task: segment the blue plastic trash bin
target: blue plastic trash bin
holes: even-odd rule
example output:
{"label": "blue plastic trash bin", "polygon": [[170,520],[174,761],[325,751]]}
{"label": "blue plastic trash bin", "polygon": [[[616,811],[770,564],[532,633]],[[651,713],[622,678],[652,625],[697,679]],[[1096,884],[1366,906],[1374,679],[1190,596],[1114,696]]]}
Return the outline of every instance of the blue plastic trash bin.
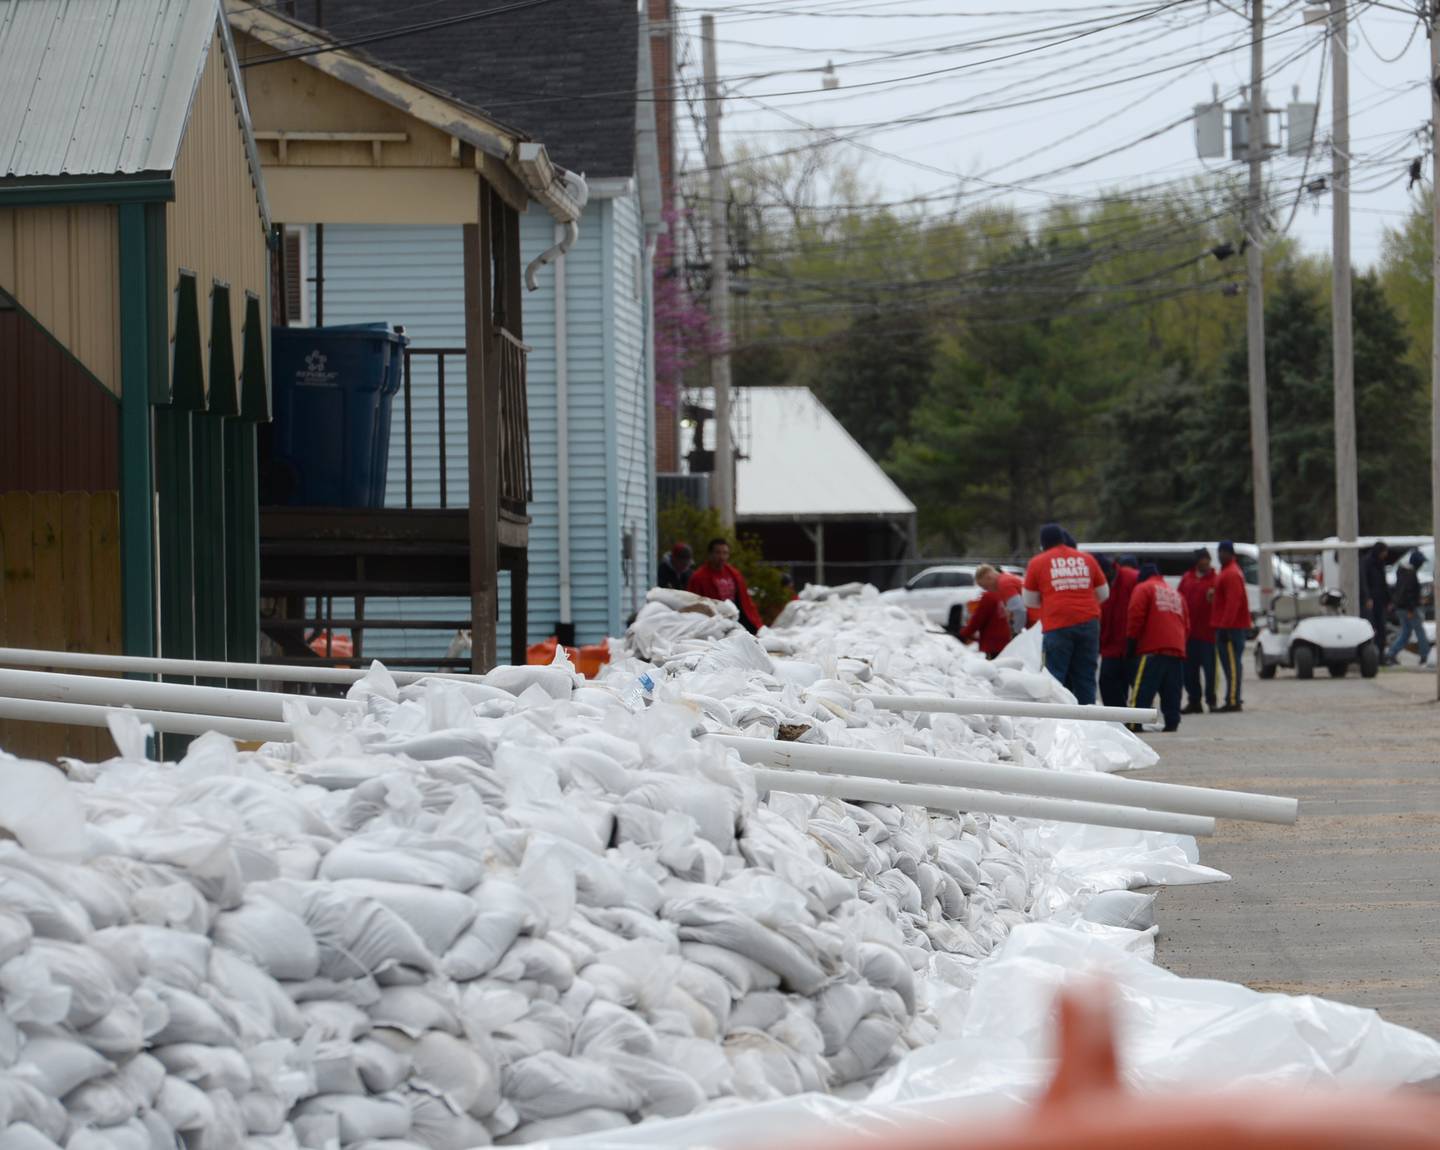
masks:
{"label": "blue plastic trash bin", "polygon": [[272,338],[274,417],[266,483],[270,501],[291,506],[332,507],[383,507],[387,474],[391,405],[403,379],[403,350],[408,340],[382,322],[319,328],[273,327]]}

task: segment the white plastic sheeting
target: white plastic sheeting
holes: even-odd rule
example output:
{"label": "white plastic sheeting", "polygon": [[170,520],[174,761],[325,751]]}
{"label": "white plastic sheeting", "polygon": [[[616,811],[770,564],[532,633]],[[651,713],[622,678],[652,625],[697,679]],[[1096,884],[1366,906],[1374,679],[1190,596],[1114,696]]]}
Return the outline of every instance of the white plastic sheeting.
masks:
{"label": "white plastic sheeting", "polygon": [[945,1122],[968,1127],[1036,1098],[1054,1071],[1055,999],[1060,988],[1081,979],[1103,980],[1114,996],[1121,1070],[1127,1083],[1138,1090],[1247,1086],[1332,1087],[1388,1087],[1440,1077],[1440,1044],[1415,1032],[1382,1021],[1375,1012],[1314,997],[1261,993],[1233,983],[1182,978],[1154,965],[1139,942],[1154,933],[1076,924],[1033,923],[1017,928],[998,951],[978,966],[969,988],[950,988],[949,1025],[939,1041],[909,1055],[863,1100],[808,1096],[551,1143],[566,1150],[635,1150],[782,1145],[797,1138],[820,1143],[828,1136],[893,1133],[897,1125]]}

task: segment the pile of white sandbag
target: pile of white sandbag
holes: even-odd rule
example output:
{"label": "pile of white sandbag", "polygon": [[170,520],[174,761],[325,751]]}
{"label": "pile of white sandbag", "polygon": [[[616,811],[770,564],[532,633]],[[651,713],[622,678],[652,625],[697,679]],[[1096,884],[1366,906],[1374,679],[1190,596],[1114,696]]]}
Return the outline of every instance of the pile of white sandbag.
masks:
{"label": "pile of white sandbag", "polygon": [[[381,669],[351,690],[363,715],[293,713],[297,741],[244,754],[219,735],[200,738],[180,765],[146,762],[137,730],[117,727],[125,755],[104,765],[69,764],[68,781],[50,768],[8,760],[0,768],[0,823],[15,841],[0,843],[0,1147],[37,1148],[252,1147],[462,1148],[563,1136],[809,1091],[862,1094],[889,1066],[938,1034],[939,984],[963,981],[1054,886],[1044,848],[1016,821],[794,795],[757,796],[749,770],[702,732],[777,730],[792,738],[1037,762],[1062,743],[1090,770],[1130,751],[1072,734],[1057,744],[1054,724],[937,715],[916,723],[864,703],[867,689],[984,692],[996,669],[957,659],[953,641],[865,597],[796,605],[765,644],[738,631],[727,616],[684,601],[648,605],[605,681],[587,685],[567,667],[498,669],[484,684],[434,680],[399,690]],[[1034,690],[1022,668],[1008,688]]]}

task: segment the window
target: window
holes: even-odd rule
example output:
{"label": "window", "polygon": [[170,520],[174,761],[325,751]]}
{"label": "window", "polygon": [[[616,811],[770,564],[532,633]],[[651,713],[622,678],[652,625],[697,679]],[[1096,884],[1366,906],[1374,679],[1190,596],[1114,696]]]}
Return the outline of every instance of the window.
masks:
{"label": "window", "polygon": [[913,578],[907,586],[908,590],[916,591],[932,589],[940,585],[938,573],[930,572],[925,572]]}
{"label": "window", "polygon": [[968,572],[952,571],[938,573],[938,586],[945,587],[971,587],[975,585],[973,574]]}

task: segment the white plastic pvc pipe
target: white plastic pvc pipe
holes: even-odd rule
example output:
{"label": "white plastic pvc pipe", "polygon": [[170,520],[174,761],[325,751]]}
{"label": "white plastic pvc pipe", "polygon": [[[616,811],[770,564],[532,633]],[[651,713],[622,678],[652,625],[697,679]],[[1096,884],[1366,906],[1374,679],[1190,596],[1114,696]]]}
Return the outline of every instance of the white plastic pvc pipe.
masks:
{"label": "white plastic pvc pipe", "polygon": [[1003,764],[724,735],[710,736],[737,750],[744,761],[773,767],[863,776],[911,784],[958,785],[1009,793],[1102,803],[1183,814],[1293,824],[1299,815],[1297,799],[1117,777],[1098,773],[1073,773]]}
{"label": "white plastic pvc pipe", "polygon": [[755,768],[757,789],[828,796],[846,800],[924,806],[932,809],[1013,816],[1205,837],[1214,834],[1214,818],[1141,809],[1115,805],[1015,795],[951,787],[918,785],[866,778]]}
{"label": "white plastic pvc pipe", "polygon": [[[359,669],[174,659],[0,647],[0,665],[55,668],[125,674],[179,675],[212,678],[243,679],[349,685],[365,677],[369,669]],[[418,672],[396,671],[386,670],[402,686],[430,678],[443,678],[474,682],[482,681],[480,677],[446,672]]]}
{"label": "white plastic pvc pipe", "polygon": [[284,695],[264,692],[24,670],[0,669],[0,696],[116,707],[127,705],[170,711],[279,722],[283,720],[283,708],[287,700],[339,711],[354,712],[360,710],[360,704],[344,699]]}
{"label": "white plastic pvc pipe", "polygon": [[1154,708],[1091,706],[982,698],[960,699],[945,697],[898,696],[876,694],[856,696],[870,701],[876,708],[893,711],[967,714],[1136,723],[1151,723],[1159,720],[1159,710]]}
{"label": "white plastic pvc pipe", "polygon": [[98,705],[0,697],[0,718],[20,721],[105,728],[109,714],[120,713],[130,714],[161,732],[199,736],[213,730],[235,739],[258,742],[289,741],[292,736],[290,727],[286,723],[220,716],[112,707]]}

